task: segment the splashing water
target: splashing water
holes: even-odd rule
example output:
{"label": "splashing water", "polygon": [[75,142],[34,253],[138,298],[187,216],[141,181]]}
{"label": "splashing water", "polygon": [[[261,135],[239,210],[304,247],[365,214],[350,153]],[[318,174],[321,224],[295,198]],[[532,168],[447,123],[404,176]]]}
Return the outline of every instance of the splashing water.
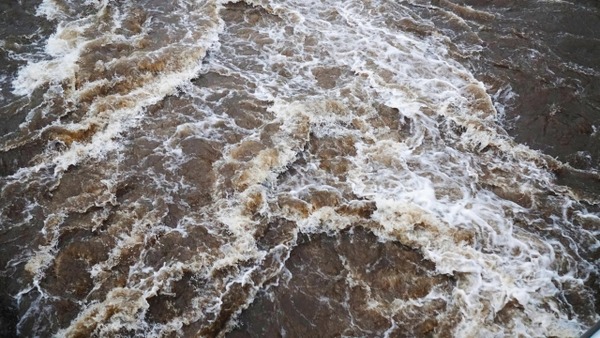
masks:
{"label": "splashing water", "polygon": [[12,109],[23,114],[23,123],[0,139],[3,158],[0,205],[2,282],[15,301],[17,334],[28,336],[292,336],[452,336],[459,337],[542,336],[575,337],[599,318],[597,289],[600,216],[597,197],[556,183],[555,172],[571,167],[512,140],[500,124],[498,99],[457,59],[460,53],[477,52],[455,44],[423,14],[423,10],[444,11],[450,22],[491,21],[498,15],[447,2],[337,1],[137,1],[45,1],[37,12],[56,23],[56,32],[48,38],[43,58],[32,59],[13,79],[14,95],[21,96]]}

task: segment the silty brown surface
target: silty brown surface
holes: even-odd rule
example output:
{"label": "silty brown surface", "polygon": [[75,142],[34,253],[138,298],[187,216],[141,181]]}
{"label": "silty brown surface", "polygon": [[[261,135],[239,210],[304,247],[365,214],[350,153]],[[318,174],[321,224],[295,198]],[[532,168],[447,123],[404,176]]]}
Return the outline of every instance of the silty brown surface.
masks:
{"label": "silty brown surface", "polygon": [[[7,336],[57,333],[75,336],[111,335],[222,336],[231,330],[230,337],[277,335],[337,335],[450,336],[465,318],[460,312],[463,306],[452,293],[470,283],[469,274],[440,272],[418,239],[429,231],[447,234],[434,224],[418,223],[406,234],[399,230],[389,233],[373,218],[378,206],[366,196],[358,196],[350,180],[362,147],[381,141],[403,143],[416,136],[416,122],[359,87],[348,85],[358,75],[346,65],[316,63],[308,68],[295,67],[318,56],[329,62],[317,36],[295,31],[285,14],[240,3],[226,6],[217,13],[225,24],[224,41],[205,61],[210,66],[192,81],[193,86],[148,106],[142,120],[121,136],[124,147],[99,159],[85,160],[56,175],[51,166],[31,173],[28,178],[2,181],[2,248],[0,256],[4,331]],[[49,113],[4,139],[3,172],[5,177],[79,143],[94,142],[94,136],[110,125],[110,111],[130,104],[121,97],[152,82],[155,76],[180,69],[178,49],[165,51],[140,37],[140,46],[92,43],[80,59],[80,72],[74,83],[78,104],[65,110],[60,96],[52,96],[39,108]],[[587,86],[581,99],[570,101],[549,93],[555,90],[572,93],[574,87],[539,87],[545,73],[534,67],[521,67],[535,75],[514,75],[514,68],[492,65],[506,59],[507,48],[482,50],[480,59],[458,57],[459,51],[487,39],[503,43],[478,25],[515,25],[497,8],[483,2],[481,13],[443,0],[418,14],[433,21],[393,20],[395,5],[388,4],[381,10],[396,28],[418,36],[444,32],[454,39],[454,56],[472,67],[489,86],[491,94],[510,84],[519,97],[507,103],[505,117],[509,124],[517,114],[523,117],[510,125],[517,138],[565,159],[580,149],[594,152],[592,131],[543,127],[546,133],[537,134],[539,110],[526,109],[533,96],[543,101],[536,109],[558,103],[566,116],[581,106],[583,119],[594,120],[593,91]],[[511,215],[533,243],[541,238],[551,241],[559,253],[553,268],[566,275],[573,272],[585,281],[585,286],[563,281],[555,304],[570,317],[591,324],[598,308],[598,271],[588,271],[572,257],[591,263],[598,259],[598,250],[593,248],[593,237],[580,230],[595,231],[598,222],[580,215],[580,205],[567,209],[574,227],[552,227],[564,201],[545,190],[531,195],[499,183],[509,182],[514,174],[492,163],[482,168],[480,185],[501,198],[534,210],[528,215]],[[306,97],[339,87],[339,98],[317,104],[317,117],[301,113],[281,117],[269,100],[256,98],[260,82],[246,75],[253,72],[271,74],[280,84],[303,87],[293,79],[298,72],[314,78],[314,84],[301,89]],[[526,309],[513,298],[497,309],[483,309],[492,319],[484,324],[510,330]],[[506,248],[487,246],[485,235],[469,228],[453,230],[450,242],[498,255]],[[129,16],[122,35],[135,37],[148,15],[143,7],[127,6]],[[440,118],[444,142],[455,145],[466,130]],[[468,91],[471,109],[489,115],[489,103],[477,87]],[[331,115],[341,132],[328,134],[319,129],[318,113]],[[382,151],[369,158],[383,168],[402,168]],[[446,18],[454,12],[480,35],[461,36],[464,26]],[[290,43],[277,43],[261,29],[276,26]],[[293,62],[264,63],[264,57],[275,50]],[[39,91],[17,110],[24,113],[41,103]],[[82,91],[79,85],[105,77],[111,85],[99,85]],[[461,193],[440,182],[439,199]],[[98,74],[95,62],[114,58],[119,60]],[[112,18],[110,7],[97,26],[106,28]],[[496,157],[495,148],[482,150],[482,161]],[[139,59],[135,51],[159,51],[151,57]],[[596,80],[583,72],[578,81],[592,85]],[[378,73],[384,81],[393,82],[393,74],[388,70]],[[183,58],[200,62],[201,49]],[[559,132],[570,140],[553,146]],[[341,17],[332,10],[327,20],[342,22]],[[528,96],[530,87],[540,88],[544,94]],[[305,34],[302,46],[293,43],[298,34]],[[78,124],[78,128],[64,128],[69,121]],[[172,41],[186,40],[184,31]],[[596,187],[586,184],[587,195]],[[586,207],[597,208],[592,200]]]}

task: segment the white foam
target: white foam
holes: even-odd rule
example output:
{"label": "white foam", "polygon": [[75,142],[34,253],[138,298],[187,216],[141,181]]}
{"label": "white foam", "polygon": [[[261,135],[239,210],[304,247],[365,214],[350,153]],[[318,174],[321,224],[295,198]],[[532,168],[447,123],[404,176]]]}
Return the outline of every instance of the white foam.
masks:
{"label": "white foam", "polygon": [[[214,203],[186,216],[173,231],[162,225],[160,212],[147,213],[120,236],[107,261],[95,265],[90,272],[98,282],[115,267],[123,250],[160,233],[175,231],[185,234],[198,223],[223,243],[213,252],[198,252],[187,262],[172,261],[159,268],[144,266],[142,259],[132,266],[126,287],[113,290],[100,303],[86,303],[78,317],[59,335],[75,332],[80,325],[100,325],[95,333],[109,335],[123,328],[137,328],[159,337],[164,332],[181,332],[182,325],[205,320],[223,309],[223,297],[233,284],[252,285],[240,310],[248,305],[265,282],[281,272],[291,249],[286,243],[260,251],[254,235],[259,223],[248,210],[248,204],[257,203],[254,211],[265,218],[276,217],[296,222],[292,237],[302,233],[336,232],[362,222],[383,241],[397,241],[418,251],[435,265],[435,273],[455,276],[458,285],[448,294],[434,289],[427,296],[409,301],[393,300],[391,309],[381,310],[387,318],[435,299],[443,299],[462,315],[452,334],[458,336],[550,335],[575,337],[582,329],[582,324],[561,311],[556,297],[560,290],[553,281],[583,283],[575,269],[594,267],[571,256],[560,242],[545,239],[521,224],[540,222],[549,229],[575,228],[565,209],[579,207],[568,189],[555,185],[553,175],[547,168],[557,163],[522,145],[515,144],[497,123],[498,113],[493,104],[500,97],[510,102],[510,88],[491,99],[482,84],[450,57],[443,36],[419,37],[386,25],[386,14],[398,19],[415,13],[399,5],[396,13],[381,12],[376,5],[361,2],[307,1],[251,1],[271,14],[260,13],[269,25],[255,24],[255,40],[231,33],[222,21],[196,37],[193,22],[179,21],[185,32],[177,50],[198,58],[186,61],[181,69],[160,72],[143,85],[127,93],[97,98],[79,128],[94,122],[102,127],[86,142],[73,142],[66,151],[51,154],[46,162],[17,172],[12,179],[20,179],[51,165],[57,177],[72,165],[103,160],[123,148],[122,135],[144,118],[144,109],[181,89],[181,95],[199,106],[198,121],[191,118],[175,128],[174,135],[155,136],[167,166],[174,171],[187,160],[178,142],[187,135],[224,143],[226,138],[215,126],[223,123],[240,134],[241,141],[226,146],[222,158],[212,166],[217,179]],[[91,41],[79,37],[78,29],[86,27],[86,20],[61,24],[46,48],[53,60],[28,64],[15,82],[15,93],[27,95],[43,84],[61,84],[75,76],[81,51]],[[196,88],[189,81],[203,70],[237,77],[240,94],[272,103],[268,112],[274,118],[255,128],[243,128],[203,101],[212,93],[224,94],[220,88]],[[166,324],[149,328],[144,316],[149,306],[146,299],[169,290],[185,269],[212,281],[193,299],[193,308]],[[349,165],[343,180],[321,167],[322,158],[305,152],[312,137],[349,138],[357,154],[343,154]],[[330,206],[317,206],[300,198],[313,188],[376,203],[376,210],[368,223],[361,217],[342,214]],[[256,141],[267,123],[279,124],[278,130],[266,136],[272,142],[248,161],[238,161],[232,154],[244,141]],[[409,130],[404,133],[371,122],[380,116],[377,105],[391,109]],[[541,195],[556,194],[551,225],[538,218]],[[176,194],[191,183],[157,175],[155,185],[164,187],[165,195]],[[493,317],[513,300],[521,304],[506,327],[499,327]],[[41,271],[48,266],[54,246],[47,247],[31,260],[30,271]],[[282,258],[256,282],[252,278],[270,254]],[[223,168],[230,163],[240,168],[231,179],[232,192],[224,193],[228,181]],[[295,198],[306,210],[277,205],[277,197]],[[128,304],[114,318],[106,319],[101,313],[122,303]],[[121,109],[101,109],[108,100],[132,103]],[[573,268],[566,274],[556,271],[559,258]],[[200,60],[212,46],[208,65],[200,66]],[[57,19],[62,16],[42,7],[39,12]],[[581,217],[597,222],[599,216],[581,211]],[[73,90],[66,94],[75,102],[83,90]],[[227,1],[205,2],[220,10]],[[391,335],[399,324],[393,321],[385,336]],[[205,12],[215,9],[207,5],[196,16],[204,17]],[[298,174],[281,177],[292,166]],[[595,231],[583,235],[592,242]],[[219,271],[229,271],[222,277],[215,277]],[[257,37],[273,43],[259,44]],[[384,309],[372,300],[372,307]],[[290,26],[295,34],[285,33]]]}

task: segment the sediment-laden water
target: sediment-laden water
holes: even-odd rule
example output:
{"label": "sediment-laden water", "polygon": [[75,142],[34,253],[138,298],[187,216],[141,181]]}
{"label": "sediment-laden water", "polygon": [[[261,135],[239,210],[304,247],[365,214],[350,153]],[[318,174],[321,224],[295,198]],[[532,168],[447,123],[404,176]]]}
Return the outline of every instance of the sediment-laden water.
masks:
{"label": "sediment-laden water", "polygon": [[594,1],[505,1],[277,0],[235,1],[216,0],[174,1],[46,0],[3,3],[0,82],[0,335],[8,337],[277,337],[576,337],[600,318],[600,39],[600,6]]}

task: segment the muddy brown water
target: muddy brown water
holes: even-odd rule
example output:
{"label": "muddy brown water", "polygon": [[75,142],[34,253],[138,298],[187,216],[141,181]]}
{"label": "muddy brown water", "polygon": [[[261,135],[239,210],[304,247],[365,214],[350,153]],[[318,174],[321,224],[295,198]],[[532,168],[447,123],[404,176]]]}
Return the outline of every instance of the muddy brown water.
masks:
{"label": "muddy brown water", "polygon": [[[347,7],[328,2],[204,1],[167,4],[157,1],[79,4],[61,0],[43,2],[52,11],[35,15],[41,1],[11,1],[1,4],[0,138],[0,336],[304,337],[309,336],[436,337],[506,335],[576,336],[600,318],[600,286],[600,5],[594,1],[352,1]],[[14,88],[28,65],[43,64],[22,81],[42,81],[25,95]],[[61,33],[54,36],[64,49],[53,54],[44,46],[56,29]]]}

